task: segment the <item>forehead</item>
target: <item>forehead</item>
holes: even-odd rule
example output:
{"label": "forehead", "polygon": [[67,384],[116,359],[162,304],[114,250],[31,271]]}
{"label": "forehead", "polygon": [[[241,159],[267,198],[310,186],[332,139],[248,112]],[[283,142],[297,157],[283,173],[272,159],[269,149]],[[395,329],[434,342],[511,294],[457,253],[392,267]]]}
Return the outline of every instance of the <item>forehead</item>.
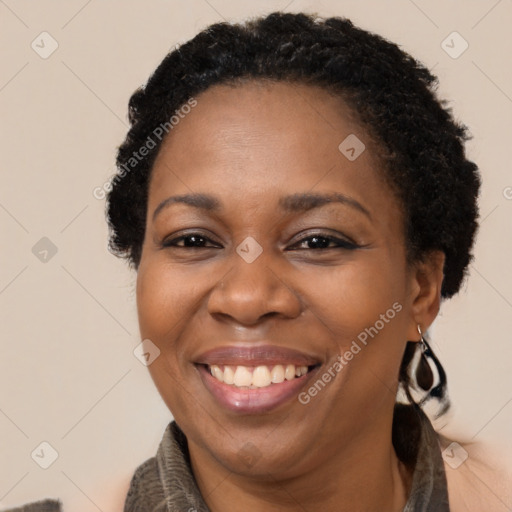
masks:
{"label": "forehead", "polygon": [[164,141],[162,149],[187,150],[183,145],[185,139],[194,144],[194,156],[200,157],[206,154],[213,154],[218,145],[222,145],[224,151],[232,150],[232,154],[249,147],[253,148],[259,144],[271,145],[274,151],[280,147],[280,142],[288,141],[288,148],[298,149],[299,145],[310,152],[314,156],[324,148],[337,150],[337,141],[345,134],[358,132],[362,138],[367,138],[358,122],[354,113],[340,98],[319,87],[293,83],[262,81],[252,81],[239,85],[214,85],[196,97],[197,106],[181,119]]}
{"label": "forehead", "polygon": [[[228,194],[234,200],[241,197],[264,195],[273,196],[277,192],[303,192],[317,188],[336,190],[343,193],[349,191],[356,195],[372,191],[381,193],[384,182],[375,147],[354,113],[340,98],[317,86],[265,81],[252,81],[239,85],[215,85],[196,97],[197,104],[172,130],[163,142],[153,168],[149,198],[164,189],[169,193],[203,192],[205,188]],[[358,152],[364,149],[356,159],[346,158],[354,153],[343,153],[353,148]]]}

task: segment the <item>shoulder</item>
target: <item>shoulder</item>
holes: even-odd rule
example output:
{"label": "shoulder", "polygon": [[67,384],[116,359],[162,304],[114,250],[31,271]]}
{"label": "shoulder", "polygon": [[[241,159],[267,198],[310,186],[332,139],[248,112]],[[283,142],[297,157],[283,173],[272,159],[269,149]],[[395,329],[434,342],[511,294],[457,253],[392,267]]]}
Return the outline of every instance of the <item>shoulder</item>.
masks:
{"label": "shoulder", "polygon": [[62,503],[58,500],[48,499],[35,502],[26,504],[22,506],[16,508],[12,508],[2,511],[5,512],[62,512]]}
{"label": "shoulder", "polygon": [[158,512],[166,510],[165,498],[160,477],[157,459],[156,457],[152,457],[137,467],[131,480],[124,507],[124,512]]}
{"label": "shoulder", "polygon": [[450,502],[450,508],[452,512],[480,512],[484,509],[488,512],[507,512],[511,510],[512,504],[512,469],[498,452],[497,448],[484,443],[460,443],[442,438],[441,442]]}

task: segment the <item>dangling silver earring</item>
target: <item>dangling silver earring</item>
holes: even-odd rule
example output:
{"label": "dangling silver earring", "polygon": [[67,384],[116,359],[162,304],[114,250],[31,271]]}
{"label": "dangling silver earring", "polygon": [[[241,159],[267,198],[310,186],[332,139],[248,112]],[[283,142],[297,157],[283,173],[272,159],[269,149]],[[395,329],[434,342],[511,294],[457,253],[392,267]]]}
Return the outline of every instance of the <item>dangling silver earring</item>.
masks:
{"label": "dangling silver earring", "polygon": [[432,387],[434,382],[434,376],[430,365],[428,362],[428,358],[433,356],[432,355],[430,348],[423,336],[420,325],[417,326],[420,337],[419,343],[421,343],[420,350],[421,350],[421,354],[415,373],[416,381],[419,387],[428,392]]}

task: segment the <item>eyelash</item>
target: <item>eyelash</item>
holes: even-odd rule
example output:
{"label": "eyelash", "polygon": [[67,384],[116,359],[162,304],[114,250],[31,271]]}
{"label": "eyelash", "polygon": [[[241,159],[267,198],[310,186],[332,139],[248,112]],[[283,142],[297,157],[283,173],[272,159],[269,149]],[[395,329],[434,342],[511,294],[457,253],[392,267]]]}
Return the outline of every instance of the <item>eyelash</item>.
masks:
{"label": "eyelash", "polygon": [[[304,250],[313,250],[317,251],[319,250],[338,249],[353,250],[362,247],[350,241],[346,240],[324,233],[319,232],[310,235],[299,240],[292,246],[292,250],[296,246],[314,238],[329,240],[329,246],[332,241],[338,245],[332,247],[311,248],[301,249]],[[183,249],[204,249],[215,248],[217,247],[205,246],[185,246],[177,245],[177,242],[190,238],[195,237],[199,238],[206,242],[216,243],[200,233],[195,233],[193,232],[173,239],[167,240],[162,243],[162,247],[167,248],[173,247]]]}

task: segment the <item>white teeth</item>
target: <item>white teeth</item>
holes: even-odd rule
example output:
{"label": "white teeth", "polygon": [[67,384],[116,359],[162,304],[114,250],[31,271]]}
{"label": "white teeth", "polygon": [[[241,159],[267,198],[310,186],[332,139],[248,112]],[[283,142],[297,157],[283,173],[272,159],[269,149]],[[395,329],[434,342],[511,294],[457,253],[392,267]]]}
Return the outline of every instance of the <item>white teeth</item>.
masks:
{"label": "white teeth", "polygon": [[282,383],[285,379],[285,374],[284,369],[282,365],[275,365],[271,372],[271,382],[274,383]]}
{"label": "white teeth", "polygon": [[262,365],[255,367],[237,366],[235,369],[231,366],[225,366],[223,371],[219,365],[210,365],[210,373],[220,382],[238,387],[248,387],[252,389],[267,387],[273,384],[279,384],[287,380],[289,381],[302,376],[308,372],[308,366],[297,366],[290,364],[285,366],[281,365],[276,365],[272,367]]}
{"label": "white teeth", "polygon": [[291,380],[295,378],[295,366],[293,365],[287,365],[285,371],[285,379],[287,380]]}
{"label": "white teeth", "polygon": [[252,376],[252,384],[257,387],[265,387],[270,385],[272,381],[271,382],[271,377],[269,369],[265,366],[259,366],[254,369]]}
{"label": "white teeth", "polygon": [[223,377],[223,379],[224,383],[232,385],[234,382],[234,372],[231,366],[225,366]]}
{"label": "white teeth", "polygon": [[221,382],[223,382],[224,378],[224,374],[220,368],[216,365],[212,365],[210,369],[211,370],[211,374]]}
{"label": "white teeth", "polygon": [[234,382],[235,386],[239,387],[246,386],[250,386],[252,383],[252,374],[247,367],[241,366],[237,366],[234,376]]}

